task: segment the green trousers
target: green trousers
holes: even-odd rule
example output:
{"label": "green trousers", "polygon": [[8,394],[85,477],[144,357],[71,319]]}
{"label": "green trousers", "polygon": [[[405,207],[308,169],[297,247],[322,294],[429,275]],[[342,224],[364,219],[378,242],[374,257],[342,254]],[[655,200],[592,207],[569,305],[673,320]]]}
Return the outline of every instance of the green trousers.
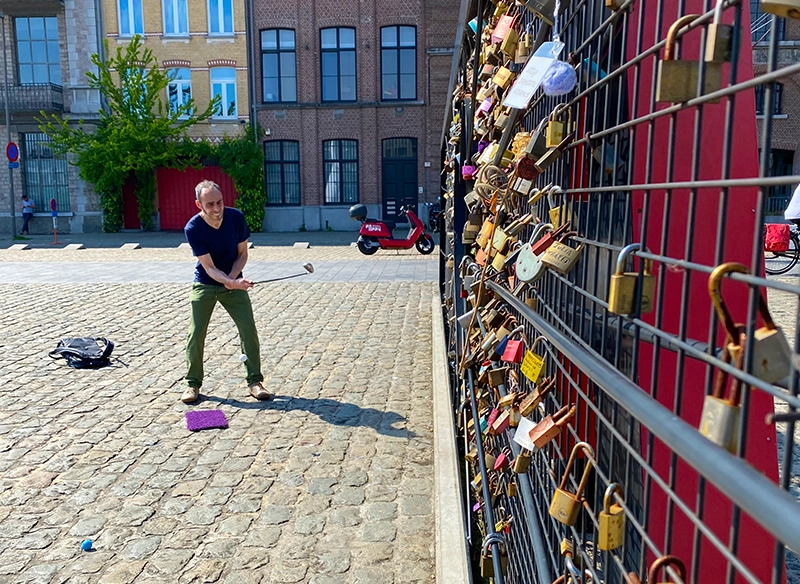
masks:
{"label": "green trousers", "polygon": [[246,369],[248,385],[264,380],[261,372],[260,347],[251,304],[248,292],[244,290],[229,290],[223,286],[209,285],[194,283],[190,295],[191,317],[186,349],[187,373],[185,379],[188,386],[201,387],[204,375],[203,363],[204,347],[208,326],[215,306],[218,301],[232,318],[238,330],[242,353],[248,357],[244,364]]}

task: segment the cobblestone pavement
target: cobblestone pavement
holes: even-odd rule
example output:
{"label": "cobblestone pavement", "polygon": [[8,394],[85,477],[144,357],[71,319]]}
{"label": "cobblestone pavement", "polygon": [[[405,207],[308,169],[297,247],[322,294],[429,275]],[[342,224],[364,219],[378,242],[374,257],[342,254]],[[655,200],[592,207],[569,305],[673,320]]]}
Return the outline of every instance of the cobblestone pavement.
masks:
{"label": "cobblestone pavement", "polygon": [[[178,401],[188,318],[188,283],[0,284],[4,308],[0,316],[4,350],[0,354],[0,383],[4,399],[0,430],[0,582],[173,582],[308,582],[317,584],[431,582],[433,570],[431,375],[431,299],[436,285],[398,268],[382,282],[350,281],[341,270],[331,280],[303,278],[259,286],[252,291],[267,387],[279,395],[272,403],[255,402],[247,392],[235,328],[222,308],[215,311],[206,346],[206,376],[202,401],[189,407]],[[68,336],[106,336],[118,343],[113,354],[126,364],[98,370],[75,370],[46,356],[58,339]],[[193,433],[186,431],[185,411],[216,408],[224,410],[230,427]],[[350,248],[340,248],[341,256],[320,257],[306,250],[280,251],[288,274],[303,261],[347,259]],[[369,262],[402,265],[379,253]],[[82,552],[80,542],[91,537],[96,551]],[[103,262],[127,262],[108,250]]]}

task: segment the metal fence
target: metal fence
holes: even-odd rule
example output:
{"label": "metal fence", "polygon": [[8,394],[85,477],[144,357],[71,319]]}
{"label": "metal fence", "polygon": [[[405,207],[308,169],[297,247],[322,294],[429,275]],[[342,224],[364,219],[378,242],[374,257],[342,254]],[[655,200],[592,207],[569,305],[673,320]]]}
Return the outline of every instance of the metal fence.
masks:
{"label": "metal fence", "polygon": [[[462,4],[462,43],[454,71],[452,100],[443,141],[444,161],[443,299],[452,372],[453,402],[458,414],[474,581],[492,577],[497,583],[600,582],[786,582],[787,548],[800,550],[800,505],[788,491],[794,480],[794,414],[800,406],[795,338],[786,343],[759,299],[782,293],[795,313],[800,290],[794,281],[765,279],[762,231],[768,187],[800,183],[800,176],[768,177],[772,116],[767,110],[757,144],[753,87],[764,84],[768,104],[774,83],[800,71],[800,64],[777,67],[778,17],[772,18],[768,72],[753,78],[748,5],[738,1],[654,0],[561,1],[528,0],[525,7],[479,0]],[[533,69],[550,63],[529,56],[559,40],[565,44],[559,58],[576,72],[577,86],[561,95],[546,95],[533,81]],[[564,66],[558,77],[546,81],[549,94],[569,88]],[[522,105],[503,106],[527,83],[532,96]],[[779,476],[777,439],[782,441]]]}

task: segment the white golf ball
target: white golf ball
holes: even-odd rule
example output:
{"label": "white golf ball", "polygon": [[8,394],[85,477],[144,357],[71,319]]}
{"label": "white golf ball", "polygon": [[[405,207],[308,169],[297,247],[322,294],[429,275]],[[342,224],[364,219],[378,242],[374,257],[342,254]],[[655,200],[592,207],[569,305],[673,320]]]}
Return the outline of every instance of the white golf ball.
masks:
{"label": "white golf ball", "polygon": [[247,361],[247,357],[246,354],[242,354],[239,359],[240,359],[241,362],[243,362]]}

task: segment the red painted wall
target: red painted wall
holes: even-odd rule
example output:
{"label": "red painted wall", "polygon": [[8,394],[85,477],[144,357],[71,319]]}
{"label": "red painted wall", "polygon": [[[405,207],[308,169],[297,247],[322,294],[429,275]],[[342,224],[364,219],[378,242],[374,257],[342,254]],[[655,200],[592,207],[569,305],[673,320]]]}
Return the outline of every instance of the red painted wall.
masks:
{"label": "red painted wall", "polygon": [[209,166],[199,169],[189,168],[183,171],[163,168],[157,170],[158,207],[160,215],[160,222],[161,230],[182,230],[190,218],[198,212],[195,202],[195,186],[203,180],[211,180],[217,183],[222,190],[224,205],[233,207],[238,194],[235,189],[233,181],[220,167]]}
{"label": "red painted wall", "polygon": [[[713,266],[721,190],[712,188],[697,191],[694,212],[690,211],[690,192],[673,189],[668,212],[666,191],[650,191],[648,217],[643,216],[645,192],[634,193],[634,241],[641,241],[642,230],[647,227],[646,245],[655,253]],[[655,121],[653,147],[648,144],[647,125],[636,126],[633,184],[646,183],[645,164],[651,148],[663,151],[652,159],[651,183],[691,180],[695,116],[697,107],[678,113],[674,130],[675,148],[672,177],[668,176],[666,148],[671,130],[671,115]],[[706,367],[688,358],[682,376],[676,380],[677,354],[661,350],[659,372],[654,388],[651,383],[653,346],[641,343],[639,384],[648,392],[657,392],[657,400],[672,411],[677,383],[683,386],[679,415],[691,425],[698,427],[704,398]],[[685,307],[681,293],[685,274],[682,270],[667,269],[662,328],[678,335],[682,308],[692,316],[688,319],[686,337],[707,342],[711,306],[705,274],[693,273]],[[729,190],[723,260],[751,264],[757,188],[738,188]],[[750,413],[745,456],[749,463],[773,480],[777,480],[777,457],[774,426],[764,425],[765,414],[773,410],[772,398],[760,391],[750,391]],[[732,142],[731,178],[758,177],[758,154],[754,94],[752,90],[735,95],[735,132]],[[693,524],[676,508],[673,512],[670,542],[666,542],[668,497],[653,483],[649,510],[650,522],[649,531],[656,543],[684,560],[688,569],[692,562]],[[704,106],[700,150],[699,179],[719,179],[722,171],[723,133],[727,103],[724,99],[718,104]],[[749,517],[742,515],[737,555],[761,581],[770,581],[775,541]],[[675,473],[676,490],[682,500],[694,509],[697,501],[698,473],[683,463],[670,470],[670,451],[656,440],[654,467],[664,479]],[[712,486],[706,485],[704,520],[724,543],[728,544],[733,505]],[[720,582],[725,572],[725,561],[705,539],[701,549],[699,582]],[[660,33],[655,32],[656,9],[647,10],[644,16],[644,47],[665,36],[670,25],[678,18],[677,3],[663,2],[665,13]],[[747,313],[747,286],[729,281],[723,285],[723,293],[736,322],[745,322]],[[650,111],[650,79],[655,73],[655,59],[643,60],[639,77],[638,117]],[[752,77],[752,54],[750,48],[748,11],[746,3],[742,13],[743,42],[739,60],[738,82]],[[701,32],[698,28],[684,36],[681,45],[684,58],[699,59]],[[684,13],[702,12],[702,0],[687,0]],[[627,59],[636,56],[636,35],[629,35]],[[670,235],[666,249],[659,248],[665,223]],[[634,69],[629,70],[629,98],[633,99]],[[690,230],[694,235],[694,243],[687,250],[686,235]],[[731,77],[728,64],[723,69],[724,86]],[[733,11],[728,10],[723,21],[732,23]],[[634,6],[633,22],[639,20],[638,5]],[[642,317],[654,324],[655,313]],[[643,428],[643,451],[646,451],[646,435]],[[724,342],[721,329],[717,343]],[[658,110],[670,104],[656,104]]]}

